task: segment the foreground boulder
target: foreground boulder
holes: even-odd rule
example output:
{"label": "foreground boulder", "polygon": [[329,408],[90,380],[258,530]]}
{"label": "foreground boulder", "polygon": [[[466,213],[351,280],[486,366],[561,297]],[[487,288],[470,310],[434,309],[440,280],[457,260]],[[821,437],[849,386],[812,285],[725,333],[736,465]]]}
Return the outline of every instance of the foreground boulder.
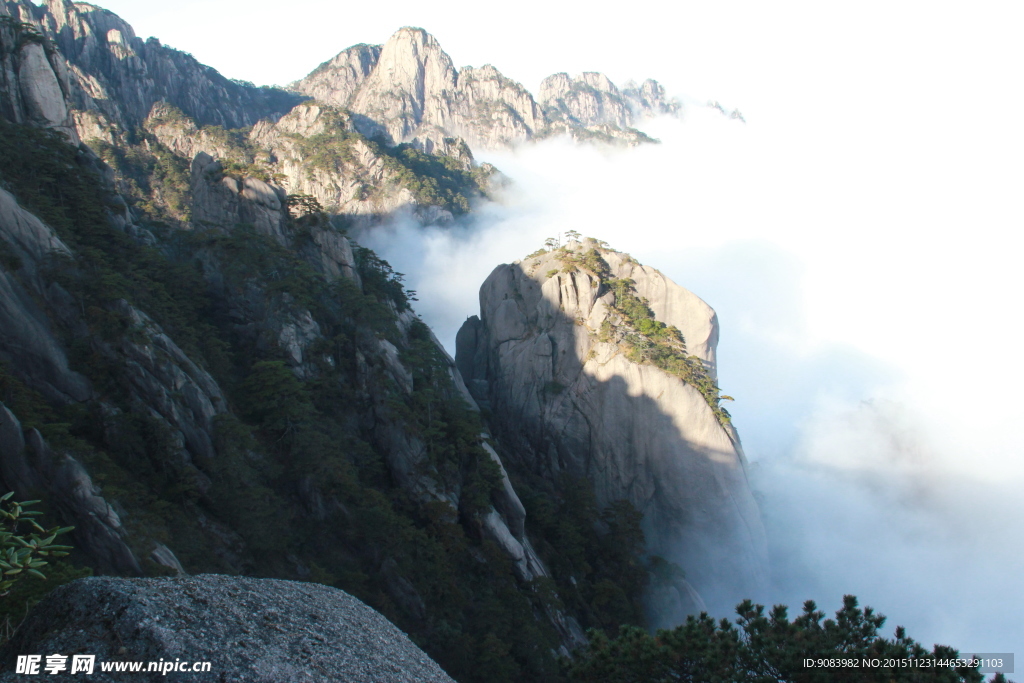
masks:
{"label": "foreground boulder", "polygon": [[[244,683],[288,683],[304,681],[357,683],[424,682],[452,683],[452,679],[402,632],[380,614],[343,591],[318,584],[214,575],[162,579],[84,578],[60,587],[37,606],[0,654],[3,665],[0,682],[25,679],[14,672],[18,655],[42,655],[40,674],[48,680],[137,681],[196,681]],[[145,672],[148,662],[211,662],[210,672]],[[73,654],[97,655],[93,675],[70,674]],[[103,662],[143,661],[143,673],[111,673],[101,671]],[[56,653],[67,657],[67,669],[53,676],[44,671],[48,656]]]}

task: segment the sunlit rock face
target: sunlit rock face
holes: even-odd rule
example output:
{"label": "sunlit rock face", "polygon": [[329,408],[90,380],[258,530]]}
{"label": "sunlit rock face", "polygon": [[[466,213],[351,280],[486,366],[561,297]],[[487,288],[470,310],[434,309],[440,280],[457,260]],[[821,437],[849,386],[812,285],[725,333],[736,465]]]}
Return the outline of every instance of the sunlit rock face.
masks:
{"label": "sunlit rock face", "polygon": [[[130,128],[147,118],[155,102],[168,101],[202,125],[219,125],[229,129],[248,126],[265,117],[277,118],[304,98],[300,95],[273,88],[258,88],[250,84],[233,81],[197,61],[189,54],[164,46],[156,39],[143,40],[136,36],[131,26],[115,14],[94,5],[63,0],[48,0],[40,7],[28,0],[0,0],[0,10],[15,19],[33,25],[56,49],[45,56],[41,44],[31,48],[23,61],[22,76],[31,84],[24,89],[27,103],[36,116],[51,120],[62,119],[62,99],[55,96],[54,84],[61,83],[72,109],[93,114],[83,125],[98,117],[107,124]],[[47,76],[47,60],[54,73]]]}
{"label": "sunlit rock face", "polygon": [[550,77],[542,83],[539,102],[524,86],[504,76],[495,66],[455,68],[452,60],[432,35],[419,28],[402,28],[382,46],[359,45],[348,48],[290,87],[321,102],[351,110],[355,126],[368,137],[382,137],[391,144],[408,142],[429,153],[444,146],[446,137],[463,139],[474,149],[502,149],[544,136],[565,133],[582,139],[634,143],[648,139],[631,127],[645,116],[678,112],[679,104],[666,98],[663,87],[649,79],[640,86],[630,83],[620,90],[602,73],[586,73],[574,78],[562,73]]}
{"label": "sunlit rock face", "polygon": [[346,106],[352,96],[378,63],[381,52],[381,45],[359,44],[346,49],[316,69],[304,78],[294,83],[290,87],[321,102],[341,107]]}
{"label": "sunlit rock face", "polygon": [[[480,289],[481,316],[468,319],[457,338],[457,364],[471,391],[492,413],[495,431],[524,466],[553,479],[563,472],[590,481],[601,504],[627,498],[643,513],[649,552],[681,565],[687,578],[661,590],[652,619],[667,624],[684,612],[735,601],[760,591],[766,580],[767,551],[761,518],[747,480],[743,455],[736,429],[718,418],[706,398],[695,387],[653,365],[631,361],[614,338],[616,296],[596,274],[580,268],[568,270],[558,252],[549,252],[496,268]],[[638,295],[647,299],[658,320],[679,328],[691,353],[700,359],[713,377],[718,330],[716,314],[706,303],[653,268],[642,266],[625,254],[603,249],[611,278],[632,278]],[[579,253],[595,245],[570,242],[570,251]]]}
{"label": "sunlit rock face", "polygon": [[444,144],[445,137],[461,137],[475,148],[491,148],[507,146],[531,138],[542,123],[540,110],[533,98],[521,85],[504,77],[492,66],[457,69],[434,37],[422,29],[402,28],[383,46],[357,46],[347,49],[292,87],[325,103],[348,107],[354,113],[356,126],[368,136],[383,136],[391,143],[412,142],[425,151]]}

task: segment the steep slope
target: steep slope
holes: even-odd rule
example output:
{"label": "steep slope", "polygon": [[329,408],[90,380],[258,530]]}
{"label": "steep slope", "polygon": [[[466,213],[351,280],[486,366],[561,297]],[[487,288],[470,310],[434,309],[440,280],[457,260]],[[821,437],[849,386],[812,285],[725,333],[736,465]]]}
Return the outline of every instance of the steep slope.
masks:
{"label": "steep slope", "polygon": [[661,114],[677,115],[682,107],[677,100],[666,100],[664,88],[654,80],[648,79],[640,87],[630,81],[621,91],[602,73],[586,72],[574,78],[562,72],[545,78],[540,85],[539,100],[552,131],[563,131],[581,139],[618,140],[634,144],[650,140],[631,126],[645,118]]}
{"label": "steep slope", "polygon": [[682,567],[688,579],[667,590],[675,605],[668,605],[664,593],[649,601],[656,621],[668,622],[701,605],[690,586],[707,601],[728,603],[763,587],[766,577],[766,545],[759,513],[747,482],[742,450],[715,383],[715,350],[719,328],[712,308],[655,270],[589,239],[496,268],[480,289],[481,314],[466,321],[457,338],[457,363],[474,396],[490,409],[492,425],[509,459],[551,481],[562,471],[591,483],[602,506],[625,498],[643,513],[643,527],[650,552]]}
{"label": "steep slope", "polygon": [[144,41],[136,37],[132,28],[115,14],[93,5],[62,0],[49,0],[41,7],[27,0],[3,0],[0,11],[16,20],[33,24],[56,47],[67,66],[71,108],[78,110],[78,125],[85,129],[98,124],[129,128],[143,122],[156,102],[165,101],[176,106],[203,125],[219,125],[229,129],[250,126],[263,117],[280,117],[303,98],[278,89],[262,88],[229,80],[185,53],[163,46],[156,40]]}
{"label": "steep slope", "polygon": [[[398,215],[417,217],[423,223],[445,224],[470,211],[474,202],[484,197],[494,168],[488,164],[476,165],[466,143],[445,137],[431,155],[407,145],[390,146],[371,140],[357,130],[352,116],[334,106],[305,101],[276,122],[264,119],[248,131],[225,131],[217,127],[200,127],[182,112],[162,102],[155,105],[140,132],[145,144],[130,145],[122,135],[110,141],[88,140],[116,168],[119,151],[129,147],[135,160],[151,158],[165,150],[178,158],[178,163],[190,163],[199,152],[222,160],[230,172],[258,176],[267,181],[273,181],[292,194],[314,197],[339,225],[365,227]],[[124,172],[135,177],[136,183],[146,184],[148,171],[137,163],[125,165]]]}
{"label": "steep slope", "polygon": [[[409,631],[460,681],[550,680],[557,668],[555,656],[583,643],[582,625],[638,621],[634,614],[560,598],[538,553],[525,530],[525,507],[497,457],[453,362],[412,310],[400,276],[369,250],[354,245],[310,196],[290,195],[254,161],[247,165],[213,158],[202,147],[222,152],[251,151],[244,138],[201,129],[166,104],[129,145],[118,131],[100,148],[119,166],[117,172],[44,120],[32,125],[0,120],[0,297],[0,489],[43,499],[50,514],[73,526],[74,563],[102,573],[156,575],[208,571],[316,581],[345,588]],[[586,559],[601,556],[605,576],[634,560],[606,549],[613,541],[595,527],[597,512],[588,507],[564,523]],[[4,615],[21,620],[25,602],[0,601]],[[183,213],[179,221],[164,221],[172,193]],[[401,154],[351,133],[377,154]],[[59,564],[51,573],[66,580],[81,572]],[[171,148],[196,154],[189,167]],[[294,119],[283,124],[317,137]],[[441,184],[444,174],[419,176]],[[584,576],[579,591],[594,588]]]}
{"label": "steep slope", "polygon": [[[633,505],[586,486],[568,486],[553,469],[522,467],[538,458],[509,459],[505,435],[496,440],[453,362],[414,311],[400,274],[345,232],[400,215],[441,224],[472,209],[493,169],[476,165],[462,134],[486,145],[504,145],[546,134],[546,120],[530,94],[491,67],[456,70],[428,33],[406,28],[381,50],[362,46],[323,67],[318,91],[347,107],[290,98],[285,113],[247,85],[227,82],[184,55],[136,39],[127,25],[99,8],[53,0],[45,7],[9,0],[0,8],[19,17],[0,20],[3,73],[0,92],[0,489],[44,500],[48,513],[73,526],[74,570],[60,564],[53,574],[66,580],[85,567],[101,573],[150,576],[188,572],[252,574],[325,583],[348,590],[404,628],[459,681],[558,680],[556,659],[584,642],[583,629],[644,623],[639,596],[659,566],[645,562],[640,516]],[[19,620],[23,601],[4,612]]]}
{"label": "steep slope", "polygon": [[[115,222],[105,208],[117,205],[88,159],[52,134],[0,122],[0,177],[59,230],[12,203],[0,225],[5,306],[0,308],[0,336],[0,485],[22,497],[40,496],[73,532],[78,561],[104,573],[151,574],[204,571],[260,574],[338,584],[358,594],[418,636],[461,680],[476,680],[482,638],[506,644],[494,666],[525,667],[538,675],[555,667],[551,652],[583,641],[577,622],[529,588],[547,572],[522,532],[523,509],[500,465],[481,441],[482,428],[452,362],[411,310],[396,274],[368,250],[357,250],[313,208],[291,214],[284,192],[258,179],[227,175],[220,164],[201,152],[194,161],[191,191],[194,230],[165,232],[128,211]],[[40,171],[53,179],[32,191]],[[481,612],[485,598],[496,606]]]}
{"label": "steep slope", "polygon": [[352,96],[373,70],[380,58],[382,46],[376,45],[359,44],[346,49],[330,60],[323,63],[303,79],[290,84],[289,88],[307,95],[320,102],[340,107],[347,105]]}
{"label": "steep slope", "polygon": [[[521,142],[536,134],[540,113],[531,96],[518,84],[504,77],[493,67],[467,68],[459,72],[433,36],[421,29],[402,28],[381,49],[378,62],[345,102],[356,116],[356,126],[369,137],[384,134],[390,142],[412,142],[429,152],[446,137],[462,137],[473,147],[492,148]],[[338,103],[350,83],[343,77],[332,99]],[[300,82],[302,92],[312,92],[310,85]]]}

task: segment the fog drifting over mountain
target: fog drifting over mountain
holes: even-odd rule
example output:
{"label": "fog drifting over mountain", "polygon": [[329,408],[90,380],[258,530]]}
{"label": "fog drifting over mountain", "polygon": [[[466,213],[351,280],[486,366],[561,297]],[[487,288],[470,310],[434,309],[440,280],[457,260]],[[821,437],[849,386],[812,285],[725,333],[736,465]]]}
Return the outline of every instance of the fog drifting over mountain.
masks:
{"label": "fog drifting over mountain", "polygon": [[[608,153],[555,140],[511,154],[485,155],[516,182],[500,203],[483,206],[472,224],[425,232],[400,225],[369,238],[422,294],[418,309],[450,349],[460,322],[477,311],[477,288],[493,267],[536,250],[546,237],[572,229],[601,238],[660,269],[713,305],[721,319],[720,376],[753,467],[774,545],[777,589],[761,600],[797,605],[810,596],[834,611],[843,593],[854,593],[925,643],[946,642],[967,651],[1010,651],[1024,641],[1019,580],[1024,570],[1019,532],[1024,512],[1019,491],[1024,483],[1019,307],[1024,139],[1016,114],[1023,109],[1021,6],[999,1],[957,5],[868,2],[846,5],[803,2],[639,3],[625,11],[603,12],[531,0],[491,10],[463,0],[358,5],[296,0],[283,14],[275,0],[256,0],[243,12],[225,0],[191,0],[173,5],[140,0],[110,0],[104,4],[137,26],[232,76],[262,83],[290,81],[352,43],[382,41],[402,24],[420,25],[433,32],[459,64],[493,64],[531,89],[553,71],[602,70],[614,79],[655,77],[670,87],[743,109],[747,126],[691,105],[686,122],[658,121],[648,127],[664,144]],[[252,46],[275,45],[274,58],[258,58]]]}
{"label": "fog drifting over mountain", "polygon": [[775,586],[762,602],[789,604],[795,612],[808,597],[835,611],[846,592],[889,615],[888,632],[899,623],[924,644],[947,643],[967,651],[1011,651],[1024,637],[1019,617],[1019,577],[1024,569],[1018,529],[1024,520],[1020,431],[1011,416],[1020,413],[1021,364],[1013,348],[1013,247],[1007,197],[983,206],[977,168],[914,162],[891,154],[865,166],[862,140],[836,133],[827,149],[785,138],[794,131],[753,120],[746,125],[691,103],[683,120],[652,121],[646,130],[664,142],[629,150],[601,150],[557,139],[511,153],[481,155],[515,181],[496,203],[482,205],[475,220],[444,230],[399,224],[363,237],[365,243],[380,251],[421,295],[416,308],[452,352],[457,327],[477,310],[477,289],[495,265],[530,254],[547,237],[573,230],[602,239],[665,273],[709,302],[721,317],[719,367],[722,390],[738,399],[730,408],[752,463],[752,482],[760,494],[772,545]]}

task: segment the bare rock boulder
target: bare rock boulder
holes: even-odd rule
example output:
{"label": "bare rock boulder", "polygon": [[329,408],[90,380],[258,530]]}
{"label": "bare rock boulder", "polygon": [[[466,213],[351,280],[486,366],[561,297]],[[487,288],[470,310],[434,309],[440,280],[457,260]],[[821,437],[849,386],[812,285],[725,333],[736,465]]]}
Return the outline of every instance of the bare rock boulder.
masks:
{"label": "bare rock boulder", "polygon": [[[453,683],[438,665],[383,616],[345,592],[319,584],[215,575],[154,579],[90,577],[60,587],[39,603],[0,654],[4,665],[0,682],[23,679],[14,672],[17,655],[52,655],[96,654],[94,673],[86,678],[95,681],[190,681],[246,683],[386,683]],[[210,672],[167,672],[115,673],[101,671],[102,663],[128,661],[155,662],[166,661],[211,662]],[[43,675],[49,680],[82,680],[82,675],[65,672]]]}

